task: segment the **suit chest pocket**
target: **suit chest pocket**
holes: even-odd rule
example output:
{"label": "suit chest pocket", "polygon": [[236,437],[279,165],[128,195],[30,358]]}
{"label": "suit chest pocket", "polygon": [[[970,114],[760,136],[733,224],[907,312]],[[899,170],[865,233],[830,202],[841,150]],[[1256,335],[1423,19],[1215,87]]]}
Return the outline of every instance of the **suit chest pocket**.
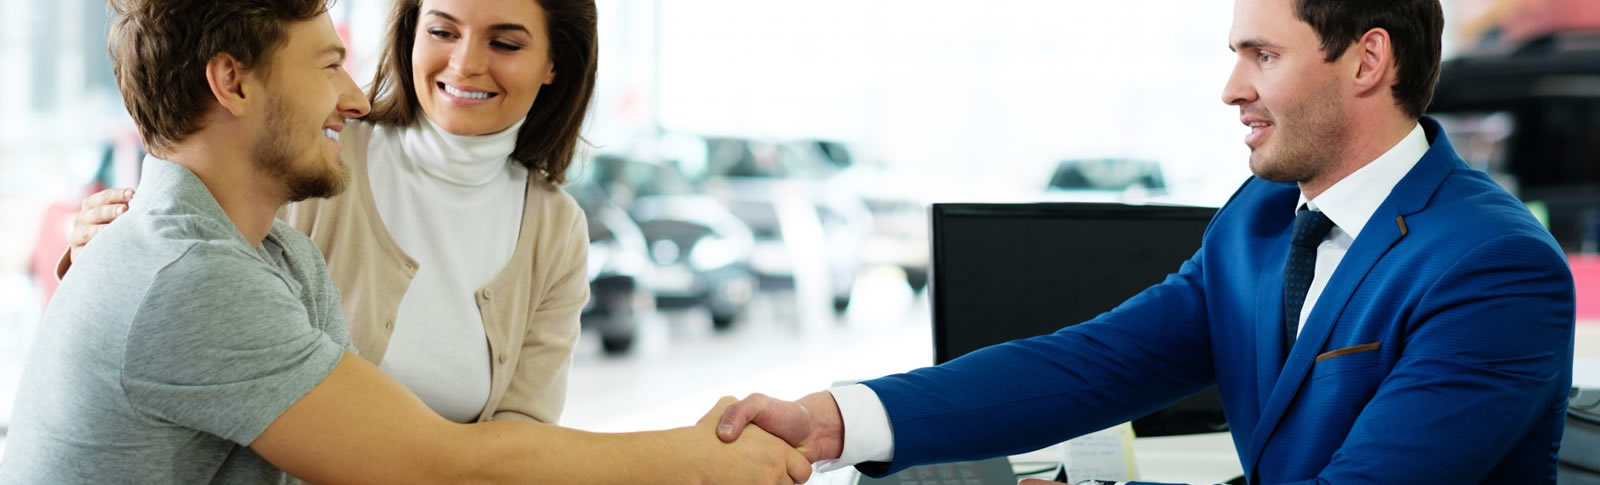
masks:
{"label": "suit chest pocket", "polygon": [[1354,346],[1323,354],[1322,360],[1312,363],[1308,380],[1311,387],[1317,387],[1318,392],[1335,392],[1341,394],[1371,395],[1378,387],[1385,375],[1382,363],[1382,353],[1376,346],[1369,349],[1355,349]]}

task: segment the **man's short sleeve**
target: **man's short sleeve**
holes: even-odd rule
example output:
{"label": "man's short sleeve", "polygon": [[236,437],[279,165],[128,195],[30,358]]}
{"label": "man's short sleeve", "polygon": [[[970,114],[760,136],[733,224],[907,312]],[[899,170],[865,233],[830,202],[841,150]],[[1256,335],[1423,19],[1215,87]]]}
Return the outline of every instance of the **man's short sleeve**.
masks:
{"label": "man's short sleeve", "polygon": [[130,327],[121,381],[132,406],[147,417],[206,432],[246,446],[292,405],[329,375],[342,356],[343,348],[311,324],[308,312],[295,293],[299,286],[282,278],[262,260],[235,247],[204,243],[197,245],[158,273]]}

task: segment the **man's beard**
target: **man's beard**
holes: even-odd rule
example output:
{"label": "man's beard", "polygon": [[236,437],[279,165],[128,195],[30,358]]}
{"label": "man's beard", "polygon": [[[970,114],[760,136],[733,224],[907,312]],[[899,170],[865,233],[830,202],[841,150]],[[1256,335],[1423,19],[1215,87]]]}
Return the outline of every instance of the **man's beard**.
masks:
{"label": "man's beard", "polygon": [[305,169],[295,170],[296,155],[293,149],[304,147],[297,144],[289,123],[289,107],[282,97],[276,97],[269,105],[266,117],[265,133],[258,141],[253,155],[257,168],[266,175],[282,183],[286,189],[289,201],[296,202],[310,198],[332,197],[341,193],[347,185],[348,173],[342,163],[336,163],[337,169],[331,169],[320,160],[304,160]]}
{"label": "man's beard", "polygon": [[[1256,151],[1252,153],[1251,169],[1257,177],[1278,182],[1307,182],[1319,177],[1335,163],[1349,130],[1343,118],[1341,103],[1332,90],[1325,90],[1327,97],[1314,97],[1283,111],[1284,117],[1273,117],[1275,129],[1274,138],[1275,148],[1269,152]],[[1291,124],[1285,125],[1277,121],[1292,120]]]}

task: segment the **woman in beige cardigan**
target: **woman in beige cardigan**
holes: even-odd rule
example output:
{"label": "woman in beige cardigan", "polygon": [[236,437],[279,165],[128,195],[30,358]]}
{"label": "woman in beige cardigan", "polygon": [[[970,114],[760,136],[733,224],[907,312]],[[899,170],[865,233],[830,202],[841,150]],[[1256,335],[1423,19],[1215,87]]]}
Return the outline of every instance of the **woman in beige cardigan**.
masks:
{"label": "woman in beige cardigan", "polygon": [[[358,354],[392,374],[442,416],[460,423],[510,419],[555,423],[562,412],[573,348],[579,334],[579,315],[589,296],[586,272],[587,228],[582,211],[559,186],[574,155],[596,75],[596,14],[593,0],[548,0],[486,3],[482,0],[397,0],[387,40],[369,96],[373,111],[363,120],[350,122],[338,138],[351,180],[342,196],[293,203],[279,216],[312,237],[326,256],[332,278],[341,291],[344,313]],[[73,246],[57,270],[63,275],[78,250],[134,196],[131,190],[114,189],[89,197],[72,233]]]}

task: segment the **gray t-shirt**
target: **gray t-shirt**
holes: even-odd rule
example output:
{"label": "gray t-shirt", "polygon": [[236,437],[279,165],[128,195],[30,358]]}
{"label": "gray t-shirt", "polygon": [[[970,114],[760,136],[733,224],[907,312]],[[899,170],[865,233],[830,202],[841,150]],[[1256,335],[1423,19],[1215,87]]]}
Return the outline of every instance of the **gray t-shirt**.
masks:
{"label": "gray t-shirt", "polygon": [[307,237],[279,221],[259,248],[247,243],[202,182],[190,171],[172,162],[146,158],[138,193],[129,212],[107,227],[82,252],[45,313],[21,383],[5,455],[0,465],[0,484],[215,483],[242,484],[279,483],[285,475],[247,447],[290,406],[327,377],[350,345],[336,290],[329,278],[320,252]]}

